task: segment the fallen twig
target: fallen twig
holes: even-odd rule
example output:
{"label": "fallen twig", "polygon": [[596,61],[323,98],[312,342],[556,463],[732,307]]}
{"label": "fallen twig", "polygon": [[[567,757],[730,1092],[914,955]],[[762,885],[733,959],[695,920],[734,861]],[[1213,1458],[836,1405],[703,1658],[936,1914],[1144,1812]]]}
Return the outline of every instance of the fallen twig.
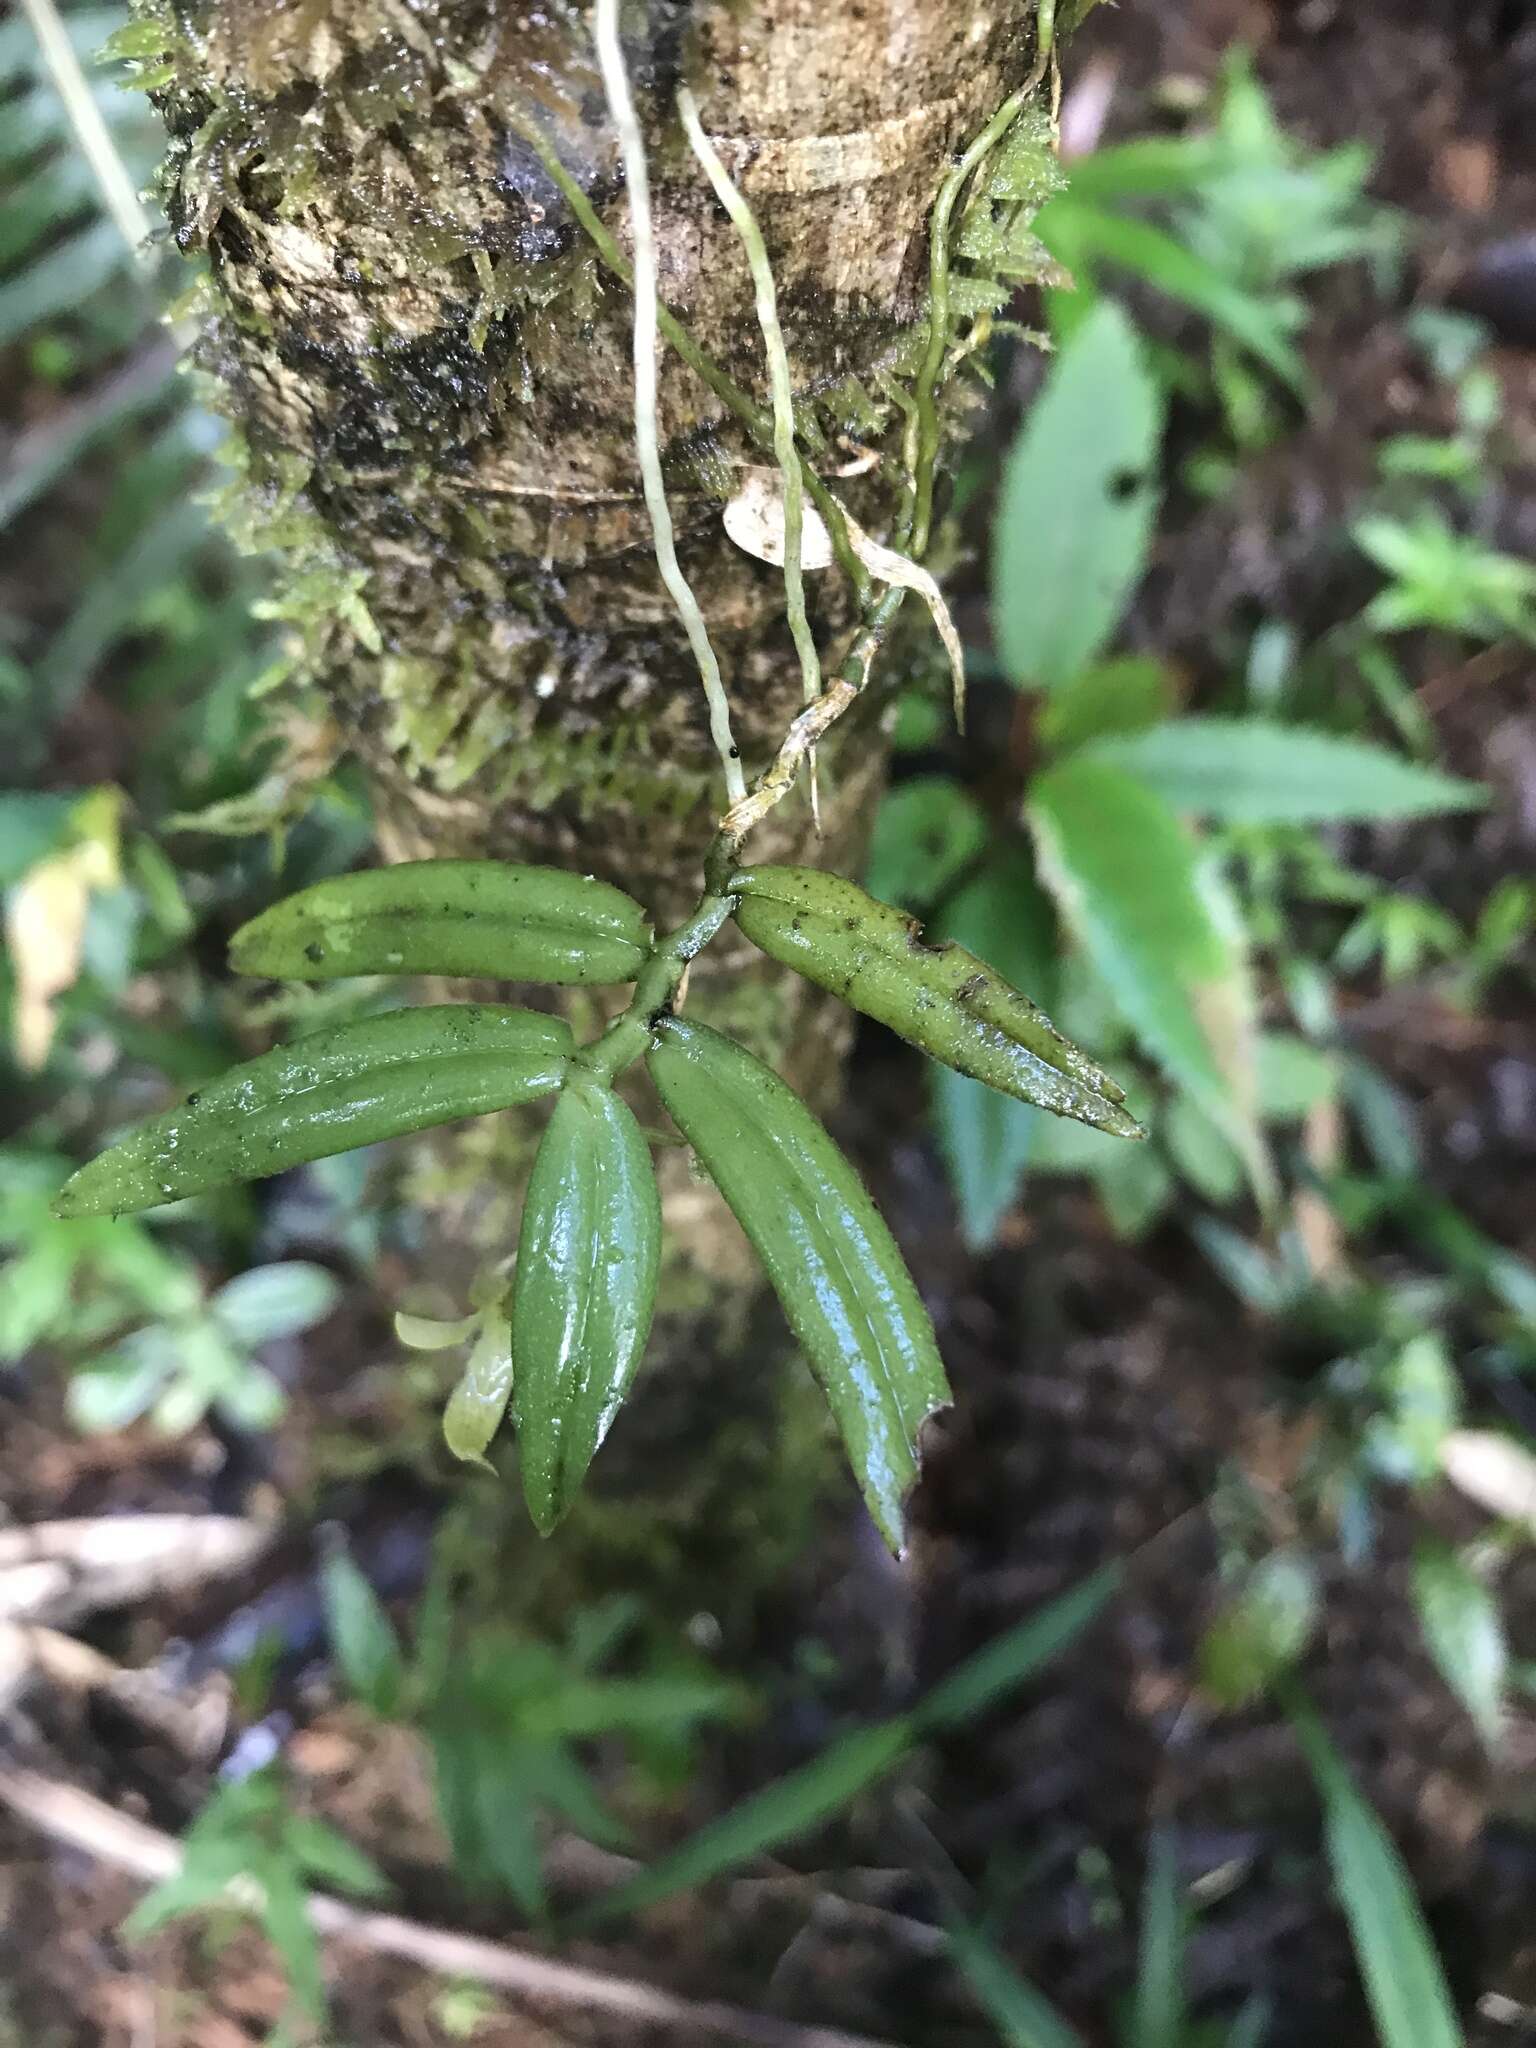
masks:
{"label": "fallen twig", "polygon": [[243,1569],[270,1543],[273,1533],[258,1522],[230,1516],[179,1514],[144,1514],[46,1522],[0,1530],[0,1619],[66,1621],[82,1614],[158,1594],[182,1591],[212,1578]]}
{"label": "fallen twig", "polygon": [[[513,1993],[665,2028],[704,2030],[753,2048],[895,2048],[895,2044],[833,2028],[811,2026],[719,2002],[684,1999],[645,1983],[384,1913],[356,1908],[326,1894],[312,1894],[307,1904],[311,1923],[322,1935],[416,1964],[438,1975],[469,1979]],[[44,1834],[148,1883],[160,1883],[181,1869],[182,1849],[173,1838],[124,1814],[76,1786],[21,1769],[0,1770],[0,1804]]]}
{"label": "fallen twig", "polygon": [[67,1692],[101,1693],[111,1698],[125,1713],[184,1755],[200,1763],[212,1762],[223,1742],[230,1717],[228,1680],[209,1676],[188,1692],[178,1692],[158,1670],[127,1668],[70,1635],[37,1624],[0,1620],[0,1720],[24,1695],[34,1682],[41,1679]]}

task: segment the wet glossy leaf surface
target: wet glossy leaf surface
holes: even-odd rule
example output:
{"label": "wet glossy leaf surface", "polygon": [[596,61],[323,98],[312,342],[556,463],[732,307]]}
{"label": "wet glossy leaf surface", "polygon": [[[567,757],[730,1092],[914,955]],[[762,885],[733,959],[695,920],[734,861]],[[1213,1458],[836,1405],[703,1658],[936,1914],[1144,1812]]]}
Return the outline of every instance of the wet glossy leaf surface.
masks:
{"label": "wet glossy leaf surface", "polygon": [[1139,1135],[1139,1128],[1123,1107],[1123,1091],[1053,1027],[1041,1009],[974,954],[951,942],[928,943],[915,921],[838,876],[808,868],[769,867],[745,871],[732,882],[742,892],[736,920],[756,945],[954,1069],[1025,1101],[1123,1136]]}
{"label": "wet glossy leaf surface", "polygon": [[827,1396],[871,1512],[893,1550],[903,1543],[902,1502],[917,1473],[915,1446],[921,1423],[950,1397],[930,1320],[890,1233],[850,1164],[814,1116],[782,1081],[744,1049],[704,1026],[669,1017],[659,1025],[648,1065],[663,1102],[700,1157],[757,1250]]}
{"label": "wet glossy leaf surface", "polygon": [[560,1086],[573,1048],[569,1030],[561,1021],[523,1010],[455,1004],[397,1011],[314,1034],[228,1071],[174,1109],[141,1125],[74,1175],[57,1194],[54,1211],[62,1217],[119,1214],[151,1207],[233,1182],[262,1178],[334,1153],[529,1100]]}
{"label": "wet glossy leaf surface", "polygon": [[634,899],[595,878],[552,868],[483,861],[408,862],[320,882],[274,906],[237,932],[230,947],[231,964],[241,973],[307,981],[366,974],[427,973],[568,984],[619,983],[635,978],[652,938],[645,912]]}
{"label": "wet glossy leaf surface", "polygon": [[628,1390],[649,1333],[659,1262],[661,1208],[647,1144],[630,1109],[608,1089],[576,1083],[562,1093],[538,1152],[525,1201],[512,1308],[514,1407],[525,1495],[536,1526],[545,1534],[560,1521]]}

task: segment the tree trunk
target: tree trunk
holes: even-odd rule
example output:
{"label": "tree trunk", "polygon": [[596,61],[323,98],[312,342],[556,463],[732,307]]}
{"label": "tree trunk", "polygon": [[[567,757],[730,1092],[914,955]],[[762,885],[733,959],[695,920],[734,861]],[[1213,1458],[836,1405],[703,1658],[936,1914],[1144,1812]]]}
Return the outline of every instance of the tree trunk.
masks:
{"label": "tree trunk", "polygon": [[[219,374],[275,538],[318,576],[289,594],[316,675],[347,743],[367,763],[392,853],[504,853],[587,866],[635,889],[664,917],[690,901],[719,795],[698,680],[654,563],[633,450],[628,293],[605,273],[517,125],[535,119],[626,246],[626,210],[584,10],[405,0],[223,0],[187,38],[163,101],[174,138],[166,197],[179,242],[210,251],[215,308],[204,356]],[[893,407],[877,379],[925,308],[927,216],[944,169],[1029,66],[1032,0],[752,0],[688,6],[658,0],[629,12],[629,62],[650,124],[663,294],[723,368],[766,403],[762,356],[743,253],[676,128],[672,94],[684,79],[761,221],[775,270],[796,384],[828,442],[816,465],[830,471],[864,448],[887,458],[858,485],[856,511],[878,533],[894,497]],[[778,574],[729,543],[719,518],[737,464],[764,460],[695,375],[667,351],[661,407],[682,552],[718,644],[748,770],[764,765],[799,702]],[[844,860],[871,798],[879,744],[850,723],[823,750],[827,863]],[[809,852],[809,814],[798,802],[775,818],[779,853]],[[823,641],[846,615],[846,595],[832,571],[818,579]]]}
{"label": "tree trunk", "polygon": [[[607,273],[524,134],[533,119],[628,252],[627,208],[584,7],[443,0],[137,0],[166,29],[170,74],[157,90],[173,139],[164,188],[178,242],[209,253],[212,289],[202,359],[216,373],[248,458],[251,537],[288,557],[276,609],[294,622],[302,678],[370,777],[387,855],[502,855],[592,870],[632,890],[665,923],[690,906],[722,799],[698,677],[656,567],[634,459],[629,293]],[[767,383],[745,256],[677,127],[674,91],[686,82],[766,235],[812,466],[862,472],[838,487],[865,528],[884,534],[899,498],[901,413],[881,380],[926,315],[928,213],[945,170],[1033,63],[1032,0],[651,0],[625,8],[627,55],[651,156],[662,295],[719,365],[765,406]],[[766,459],[670,349],[661,368],[664,459],[682,557],[718,647],[748,778],[768,762],[801,700],[778,572],[736,550],[720,521],[742,465]],[[828,1095],[846,1042],[843,1013],[727,938],[702,957],[689,1008],[737,1031],[814,1097]],[[873,689],[821,747],[822,843],[797,792],[752,841],[752,855],[855,869],[885,765]],[[813,620],[831,669],[854,609],[836,570],[809,579]],[[672,1221],[711,1206],[673,1175]]]}

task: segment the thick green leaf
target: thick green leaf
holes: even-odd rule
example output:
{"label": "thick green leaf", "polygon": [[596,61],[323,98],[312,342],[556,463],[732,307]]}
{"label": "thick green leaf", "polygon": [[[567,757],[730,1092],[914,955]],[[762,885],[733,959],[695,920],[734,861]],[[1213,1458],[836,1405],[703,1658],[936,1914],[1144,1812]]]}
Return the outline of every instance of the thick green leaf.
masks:
{"label": "thick green leaf", "polygon": [[[938,1137],[959,1206],[962,1230],[969,1247],[979,1250],[990,1244],[1013,1196],[1035,1140],[1039,1110],[940,1064],[933,1069],[933,1100]],[[1037,881],[1027,846],[1004,844],[966,886],[948,901],[936,922],[939,935],[994,963],[1013,985],[1033,991],[1044,1007],[1054,1003],[1057,959],[1054,912]]]}
{"label": "thick green leaf", "polygon": [[54,1200],[55,1214],[65,1217],[126,1213],[237,1181],[256,1179],[386,1138],[525,1102],[560,1087],[574,1046],[568,1028],[559,1020],[516,1009],[456,1004],[397,1011],[314,1034],[230,1070],[189,1097],[181,1107],[149,1120],[72,1176]]}
{"label": "thick green leaf", "polygon": [[1194,717],[1170,721],[1141,732],[1097,739],[1087,750],[1093,760],[1119,768],[1158,792],[1176,809],[1240,823],[1302,823],[1406,817],[1479,806],[1487,799],[1481,787],[1411,762],[1371,743],[1266,720]]}
{"label": "thick green leaf", "polygon": [[1365,1801],[1313,1715],[1302,1710],[1294,1715],[1296,1730],[1324,1802],[1328,1850],[1338,1899],[1345,1914],[1383,2048],[1463,2048],[1463,2035],[1443,1974],[1410,1881],[1395,1845],[1378,1816]]}
{"label": "thick green leaf", "polygon": [[614,983],[633,980],[646,959],[652,936],[645,912],[634,899],[593,877],[551,868],[484,861],[443,860],[404,863],[320,882],[274,906],[236,933],[230,945],[231,964],[240,973],[308,981],[363,974],[424,973],[571,984]]}
{"label": "thick green leaf", "polygon": [[1056,359],[1018,439],[1005,460],[992,552],[991,583],[993,618],[1001,661],[1016,683],[1056,689],[1070,683],[1109,639],[1142,568],[1157,499],[1152,479],[1161,425],[1161,399],[1142,359],[1141,346],[1122,311],[1106,303],[1093,310]]}
{"label": "thick green leaf", "polygon": [[771,866],[742,871],[729,884],[740,896],[735,919],[755,945],[947,1065],[1025,1101],[1122,1136],[1140,1136],[1140,1128],[1123,1109],[1123,1090],[1057,1031],[1037,1005],[979,957],[951,941],[928,943],[916,921],[834,874],[809,868]]}
{"label": "thick green leaf", "polygon": [[1041,775],[1032,787],[1028,804],[1044,881],[1132,1027],[1159,1059],[1209,1108],[1226,1104],[1226,1074],[1205,1015],[1232,984],[1236,963],[1200,881],[1197,843],[1161,797],[1118,768],[1079,753]]}
{"label": "thick green leaf", "polygon": [[525,1497],[535,1524],[546,1535],[566,1512],[632,1381],[649,1332],[659,1265],[661,1207],[648,1147],[633,1114],[611,1090],[575,1081],[564,1089],[539,1147],[525,1200],[512,1302],[513,1403]]}
{"label": "thick green leaf", "polygon": [[1490,1747],[1500,1738],[1509,1655],[1498,1598],[1455,1552],[1439,1543],[1424,1542],[1415,1554],[1413,1580],[1414,1596],[1427,1643],[1444,1678],[1463,1703]]}
{"label": "thick green leaf", "polygon": [[895,1243],[853,1169],[817,1120],[782,1081],[744,1049],[705,1027],[668,1017],[659,1021],[647,1064],[664,1104],[701,1159],[759,1253],[791,1325],[823,1386],[871,1513],[894,1550],[903,1543],[902,1502],[918,1471],[914,1445],[923,1421],[950,1397],[928,1316]]}

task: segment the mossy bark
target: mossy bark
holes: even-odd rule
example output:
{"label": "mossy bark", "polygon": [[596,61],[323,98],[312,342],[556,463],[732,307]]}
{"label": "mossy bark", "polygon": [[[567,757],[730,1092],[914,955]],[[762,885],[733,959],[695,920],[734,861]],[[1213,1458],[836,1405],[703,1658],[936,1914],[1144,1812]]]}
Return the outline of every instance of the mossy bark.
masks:
{"label": "mossy bark", "polygon": [[[459,0],[136,0],[172,145],[163,186],[176,239],[211,266],[202,360],[217,376],[247,457],[244,517],[289,558],[276,609],[294,622],[304,680],[369,776],[386,854],[502,855],[578,866],[624,885],[665,921],[688,909],[722,797],[699,683],[653,558],[633,448],[628,293],[604,271],[522,131],[534,120],[627,251],[627,210],[583,5]],[[887,381],[926,315],[928,213],[945,170],[1034,61],[1034,0],[636,0],[622,26],[652,156],[662,294],[720,366],[765,405],[767,384],[745,257],[674,119],[675,88],[685,82],[761,223],[773,263],[809,458],[824,474],[857,469],[840,487],[863,526],[884,535],[899,501],[901,412]],[[665,464],[683,558],[719,650],[748,776],[765,765],[800,703],[778,572],[736,550],[720,521],[743,464],[765,460],[702,383],[668,350],[661,393]],[[846,1018],[727,936],[697,964],[689,1009],[735,1027],[814,1098],[830,1093],[846,1041]],[[855,868],[884,769],[875,690],[821,747],[823,842],[797,793],[753,839],[753,855]],[[834,659],[854,617],[848,586],[831,570],[810,579],[814,624]],[[672,1173],[674,1223],[703,1197]],[[714,1224],[703,1233],[708,1261],[736,1262]]]}
{"label": "mossy bark", "polygon": [[[604,274],[517,125],[534,119],[627,246],[627,216],[583,8],[499,6],[484,0],[227,0],[183,14],[161,98],[173,138],[165,195],[178,240],[210,258],[215,304],[203,351],[249,444],[252,485],[274,502],[278,525],[344,580],[317,578],[308,653],[348,743],[367,764],[392,852],[511,853],[584,865],[636,889],[661,916],[686,906],[720,795],[700,689],[652,555],[632,445],[628,294]],[[676,128],[672,93],[685,79],[763,224],[779,285],[786,336],[818,467],[834,471],[867,449],[883,459],[849,488],[864,524],[882,531],[899,485],[894,409],[879,380],[925,312],[927,212],[950,159],[1030,66],[1033,0],[654,1],[626,13],[630,65],[651,130],[662,292],[724,369],[764,401],[766,381],[743,253]],[[719,518],[741,463],[764,460],[697,377],[667,352],[661,406],[683,554],[720,648],[748,770],[764,764],[799,701],[777,572],[733,548]],[[822,749],[829,862],[844,858],[867,813],[880,752],[866,725],[851,723]],[[846,590],[833,571],[812,579],[824,641],[846,623]],[[809,850],[808,810],[796,802],[764,834],[782,855]]]}

